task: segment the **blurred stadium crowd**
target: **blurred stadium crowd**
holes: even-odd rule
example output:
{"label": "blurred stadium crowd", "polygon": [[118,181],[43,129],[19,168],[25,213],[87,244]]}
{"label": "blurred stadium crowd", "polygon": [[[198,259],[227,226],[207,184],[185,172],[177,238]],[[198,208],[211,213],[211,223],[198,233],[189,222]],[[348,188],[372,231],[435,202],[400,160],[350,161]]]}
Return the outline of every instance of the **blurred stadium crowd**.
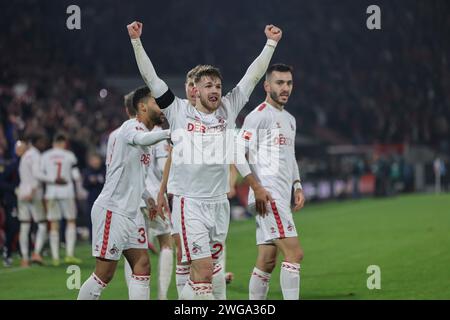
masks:
{"label": "blurred stadium crowd", "polygon": [[[104,156],[107,137],[125,118],[121,88],[109,86],[104,80],[109,76],[139,76],[124,25],[137,18],[141,19],[149,31],[144,38],[161,75],[176,75],[183,79],[183,72],[200,63],[217,64],[223,71],[228,88],[243,75],[243,68],[257,53],[262,41],[261,31],[268,22],[280,25],[285,32],[275,59],[294,65],[296,92],[289,101],[288,110],[296,117],[300,138],[297,146],[303,180],[336,177],[336,182],[310,192],[309,199],[340,190],[350,190],[349,195],[357,197],[364,192],[364,183],[358,179],[370,173],[374,188],[370,193],[385,195],[401,191],[414,191],[414,167],[399,152],[379,153],[355,153],[342,158],[328,156],[327,147],[335,145],[368,146],[380,145],[425,146],[442,157],[440,171],[445,186],[449,184],[450,126],[450,19],[450,3],[446,1],[379,1],[382,12],[382,30],[371,32],[366,29],[366,1],[283,1],[281,5],[252,0],[234,3],[199,1],[196,13],[189,2],[148,3],[143,1],[134,1],[125,5],[117,0],[102,2],[77,1],[82,13],[82,30],[69,32],[65,26],[67,1],[48,1],[22,0],[2,4],[0,78],[0,189],[3,211],[11,213],[14,206],[14,187],[18,183],[16,171],[18,160],[14,152],[15,141],[37,132],[45,134],[50,142],[56,131],[64,131],[70,137],[70,148],[78,157],[81,170],[90,170],[86,158],[93,153]],[[262,90],[256,90],[239,121],[264,97]],[[160,13],[167,13],[163,19],[156,19]],[[195,13],[204,17],[196,20]],[[152,47],[152,38],[158,44]]]}

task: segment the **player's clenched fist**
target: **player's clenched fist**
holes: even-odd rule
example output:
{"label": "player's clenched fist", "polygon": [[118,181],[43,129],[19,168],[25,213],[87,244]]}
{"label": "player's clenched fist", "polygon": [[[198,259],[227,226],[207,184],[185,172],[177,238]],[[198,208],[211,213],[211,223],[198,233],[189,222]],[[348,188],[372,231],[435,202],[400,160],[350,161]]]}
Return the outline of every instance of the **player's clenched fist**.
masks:
{"label": "player's clenched fist", "polygon": [[265,33],[268,39],[269,39],[273,40],[277,42],[281,39],[282,35],[282,30],[279,28],[273,25],[267,25],[265,28]]}
{"label": "player's clenched fist", "polygon": [[135,21],[134,22],[126,26],[130,37],[131,39],[135,39],[140,38],[140,37],[142,33],[143,25],[141,22]]}

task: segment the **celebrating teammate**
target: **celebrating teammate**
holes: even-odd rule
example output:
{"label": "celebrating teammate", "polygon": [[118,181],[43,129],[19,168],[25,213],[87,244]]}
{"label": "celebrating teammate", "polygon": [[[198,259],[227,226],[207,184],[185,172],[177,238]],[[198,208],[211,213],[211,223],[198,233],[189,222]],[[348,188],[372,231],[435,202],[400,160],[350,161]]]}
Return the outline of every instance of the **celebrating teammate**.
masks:
{"label": "celebrating teammate", "polygon": [[[267,94],[266,100],[252,111],[245,119],[240,136],[241,141],[246,144],[250,154],[254,153],[255,163],[252,164],[252,170],[264,188],[270,192],[273,200],[266,214],[256,214],[258,257],[249,283],[249,299],[266,299],[271,275],[276,263],[277,249],[281,251],[284,257],[281,267],[280,282],[284,299],[288,300],[299,299],[300,277],[300,263],[303,257],[303,251],[299,242],[295,225],[290,207],[292,188],[294,189],[295,212],[304,206],[304,198],[295,153],[296,119],[284,109],[293,87],[292,67],[282,64],[274,64],[267,69],[264,87]],[[268,148],[276,151],[278,163],[276,169],[265,153]],[[248,201],[250,210],[255,211],[255,194],[250,190]]]}
{"label": "celebrating teammate", "polygon": [[129,295],[130,299],[148,300],[150,295],[149,283],[150,279],[150,264],[148,255],[147,230],[136,224],[136,219],[141,199],[148,200],[149,196],[145,189],[145,175],[151,159],[149,146],[169,137],[169,130],[163,130],[156,132],[149,132],[161,116],[161,112],[155,102],[148,88],[140,88],[134,92],[133,101],[137,114],[136,118],[125,121],[119,129],[113,141],[107,161],[107,169],[105,185],[94,205],[91,213],[93,229],[92,254],[96,257],[96,265],[94,273],[85,281],[79,292],[78,299],[98,299],[104,289],[113,277],[122,252],[130,264],[133,272],[129,285]]}
{"label": "celebrating teammate", "polygon": [[[141,43],[142,23],[134,22],[127,27],[135,53],[138,66],[144,80],[151,90],[169,122],[172,131],[176,131],[186,141],[174,141],[174,148],[172,152],[173,161],[180,161],[179,171],[173,174],[182,174],[169,192],[174,194],[174,205],[180,205],[180,219],[179,223],[182,235],[183,259],[191,263],[190,277],[181,294],[181,299],[213,299],[212,278],[213,272],[222,268],[216,263],[220,258],[228,230],[229,220],[229,203],[226,195],[229,190],[229,163],[207,163],[208,152],[222,152],[223,144],[217,142],[217,137],[225,141],[227,129],[233,129],[237,115],[247,102],[252,91],[264,74],[279,40],[282,34],[280,29],[272,25],[266,26],[265,33],[268,40],[261,53],[248,69],[245,75],[233,90],[222,98],[222,77],[219,70],[211,66],[203,66],[197,71],[194,79],[196,98],[195,108],[188,101],[176,98],[164,81],[159,78]],[[257,203],[265,205],[269,198],[268,193],[258,185],[255,179],[249,179],[250,185],[255,189]],[[186,147],[204,159],[199,163],[189,163],[188,155],[184,153]],[[175,157],[184,157],[184,159],[175,159]]]}

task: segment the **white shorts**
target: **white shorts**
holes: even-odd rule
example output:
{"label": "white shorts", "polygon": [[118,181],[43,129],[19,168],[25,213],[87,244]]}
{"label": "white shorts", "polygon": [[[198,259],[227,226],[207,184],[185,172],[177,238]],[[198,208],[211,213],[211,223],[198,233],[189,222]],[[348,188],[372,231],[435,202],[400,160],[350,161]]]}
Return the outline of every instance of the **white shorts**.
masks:
{"label": "white shorts", "polygon": [[147,229],[143,215],[138,212],[135,219],[115,213],[100,206],[94,205],[91,213],[93,237],[92,242],[92,256],[111,260],[119,260],[123,251],[129,249],[148,249]]}
{"label": "white shorts", "polygon": [[46,199],[47,207],[47,219],[50,221],[60,221],[63,217],[67,220],[75,220],[77,215],[75,199]]}
{"label": "white shorts", "polygon": [[46,217],[42,198],[30,201],[18,200],[18,218],[20,222],[29,222],[33,221],[38,223],[39,222],[46,221]]}
{"label": "white shorts", "polygon": [[[154,220],[151,220],[148,218],[145,219],[148,220],[148,232],[152,234],[152,236],[156,236],[167,235],[165,234],[171,235],[172,233],[171,221],[167,217],[164,221],[158,214]],[[142,215],[146,217],[148,217],[148,210],[145,206],[145,208],[141,208]]]}
{"label": "white shorts", "polygon": [[257,245],[274,243],[274,240],[279,239],[298,236],[289,203],[285,201],[274,200],[268,208],[268,214],[264,217],[256,213],[256,209],[254,204],[249,206],[249,210],[256,216],[256,241]]}
{"label": "white shorts", "polygon": [[214,261],[220,260],[228,231],[230,216],[230,208],[228,199],[226,197],[218,200],[209,200],[180,197],[180,217],[179,226],[181,230],[182,262],[188,262],[207,257],[212,257]]}

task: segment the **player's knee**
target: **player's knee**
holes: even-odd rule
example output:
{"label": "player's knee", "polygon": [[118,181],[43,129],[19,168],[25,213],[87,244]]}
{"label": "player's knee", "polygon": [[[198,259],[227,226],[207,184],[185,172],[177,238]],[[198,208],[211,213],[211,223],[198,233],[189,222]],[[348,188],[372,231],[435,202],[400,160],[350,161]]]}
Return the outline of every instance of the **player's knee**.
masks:
{"label": "player's knee", "polygon": [[264,261],[265,272],[272,273],[276,265],[276,259],[270,258]]}
{"label": "player's knee", "polygon": [[133,273],[136,274],[142,275],[146,274],[150,274],[150,261],[148,257],[149,256],[143,256],[138,260],[133,269]]}
{"label": "player's knee", "polygon": [[286,261],[292,263],[301,263],[304,257],[304,255],[303,250],[299,249],[291,252],[285,258]]}

